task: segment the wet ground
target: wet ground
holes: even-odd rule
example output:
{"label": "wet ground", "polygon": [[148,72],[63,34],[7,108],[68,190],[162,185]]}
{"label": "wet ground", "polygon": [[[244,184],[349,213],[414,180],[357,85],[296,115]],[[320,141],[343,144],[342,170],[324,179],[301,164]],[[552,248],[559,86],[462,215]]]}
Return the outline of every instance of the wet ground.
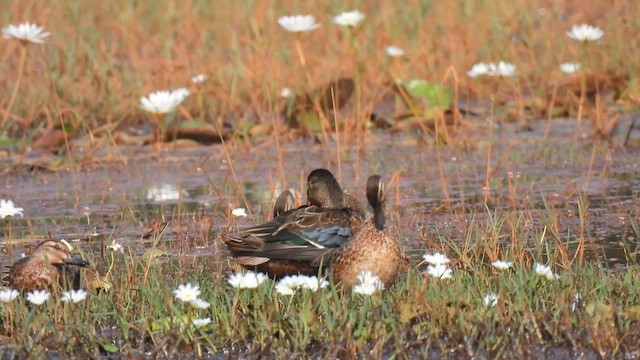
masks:
{"label": "wet ground", "polygon": [[[367,175],[378,172],[390,182],[387,212],[392,231],[398,234],[408,252],[417,257],[440,237],[461,242],[471,222],[483,222],[491,214],[515,218],[526,242],[538,239],[545,226],[553,230],[570,248],[575,246],[581,231],[578,202],[588,203],[587,221],[583,229],[587,243],[587,258],[614,267],[624,268],[633,261],[638,235],[638,211],[640,204],[640,149],[614,146],[600,140],[576,136],[575,122],[558,120],[549,125],[542,122],[525,131],[514,125],[495,127],[490,135],[487,124],[483,124],[453,145],[435,146],[432,137],[415,134],[392,135],[381,132],[368,135],[363,146],[331,143],[325,146],[311,139],[280,139],[249,147],[242,144],[227,145],[229,161],[223,145],[178,148],[170,144],[159,150],[152,147],[127,147],[106,149],[96,154],[90,164],[51,172],[22,169],[0,179],[0,198],[10,199],[24,209],[24,218],[0,219],[0,239],[5,245],[9,239],[18,244],[12,254],[2,254],[2,263],[11,264],[24,250],[24,244],[48,237],[78,240],[85,250],[95,251],[114,238],[141,255],[153,240],[152,230],[161,231],[160,248],[167,254],[203,257],[224,265],[227,253],[219,238],[230,231],[262,221],[269,216],[274,194],[287,187],[302,192],[307,173],[318,167],[326,167],[336,174],[347,191],[364,200],[363,188]],[[236,218],[229,213],[236,207],[247,207],[250,217]],[[499,239],[507,245],[513,240],[506,230]]]}

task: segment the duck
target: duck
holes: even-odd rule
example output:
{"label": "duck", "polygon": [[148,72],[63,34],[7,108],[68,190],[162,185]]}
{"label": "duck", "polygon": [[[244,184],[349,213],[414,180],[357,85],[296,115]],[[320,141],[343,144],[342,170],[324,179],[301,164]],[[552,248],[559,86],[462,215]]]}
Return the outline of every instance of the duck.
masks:
{"label": "duck", "polygon": [[225,240],[227,247],[238,264],[248,269],[266,273],[275,278],[296,274],[317,275],[323,264],[322,259],[333,250],[346,244],[366,220],[365,212],[359,205],[356,199],[349,199],[331,172],[326,169],[320,168],[312,171],[307,178],[307,204],[297,208],[282,212],[278,211],[275,218],[265,223],[248,228],[239,233],[228,236]]}
{"label": "duck", "polygon": [[89,267],[89,263],[83,259],[70,255],[73,248],[69,243],[63,240],[45,240],[35,247],[29,255],[17,261],[10,267],[8,281],[8,285],[12,288],[22,292],[29,292],[37,290],[55,290],[59,284],[63,288],[79,287],[80,280],[78,267],[83,268]]}
{"label": "duck", "polygon": [[276,200],[273,210],[273,218],[275,219],[280,215],[291,210],[295,209],[295,198],[291,190],[286,190],[282,191]]}
{"label": "duck", "polygon": [[333,250],[329,257],[329,265],[331,277],[334,283],[339,284],[343,287],[349,288],[360,283],[360,274],[367,271],[378,278],[383,285],[388,286],[395,281],[400,270],[408,266],[408,262],[401,247],[396,239],[385,232],[386,221],[384,208],[386,201],[386,196],[384,182],[380,175],[374,174],[367,179],[366,193],[368,201],[373,211],[371,218],[353,237],[350,241],[340,248]]}

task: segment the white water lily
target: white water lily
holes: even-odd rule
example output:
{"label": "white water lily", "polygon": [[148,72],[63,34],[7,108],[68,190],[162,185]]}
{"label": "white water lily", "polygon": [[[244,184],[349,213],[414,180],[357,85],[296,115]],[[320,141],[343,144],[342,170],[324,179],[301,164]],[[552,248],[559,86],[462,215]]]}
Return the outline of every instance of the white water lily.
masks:
{"label": "white water lily", "polygon": [[432,277],[438,278],[441,279],[448,279],[452,278],[452,269],[448,268],[448,266],[444,264],[439,264],[437,265],[431,265],[427,267],[427,273]]}
{"label": "white water lily", "polygon": [[309,276],[299,275],[299,280],[300,280],[302,284],[302,288],[307,289],[313,291],[327,287],[330,283],[325,279],[319,278],[316,276]]}
{"label": "white water lily", "polygon": [[560,65],[560,67],[561,71],[568,74],[572,74],[577,72],[579,71],[581,66],[580,63],[575,62],[571,63],[572,62],[568,62]]}
{"label": "white water lily", "polygon": [[286,30],[290,32],[306,32],[311,31],[320,27],[320,25],[316,23],[315,17],[312,15],[294,15],[292,16],[283,16],[278,19],[278,24]]}
{"label": "white water lily", "polygon": [[506,270],[512,267],[513,266],[513,262],[501,261],[502,260],[497,260],[493,262],[490,265],[497,269],[502,270]]}
{"label": "white water lily", "polygon": [[197,84],[198,84],[202,83],[208,79],[208,77],[206,74],[202,73],[201,73],[191,78],[192,83]]}
{"label": "white water lily", "polygon": [[503,77],[511,76],[515,75],[516,71],[515,65],[502,61],[500,61],[497,65],[493,64],[489,64],[490,71],[488,75],[495,76],[505,76]]}
{"label": "white water lily", "polygon": [[468,76],[473,78],[485,75],[489,72],[489,69],[488,64],[484,63],[477,63],[472,66],[472,67],[467,73]]}
{"label": "white water lily", "polygon": [[515,65],[502,61],[495,63],[478,63],[474,65],[467,73],[468,76],[473,78],[486,75],[489,76],[500,76],[504,77],[513,76],[516,74],[516,70]]}
{"label": "white water lily", "polygon": [[41,305],[42,304],[50,298],[50,294],[48,291],[44,290],[34,290],[36,291],[29,292],[26,297],[27,301],[28,301],[33,304],[37,305]]}
{"label": "white water lily", "polygon": [[206,301],[200,298],[197,298],[190,301],[189,302],[191,306],[197,309],[206,309],[210,307],[210,304]]}
{"label": "white water lily", "polygon": [[199,298],[201,292],[198,285],[193,285],[190,283],[185,284],[179,284],[178,288],[173,291],[175,297],[185,302],[190,302],[195,300]]}
{"label": "white water lily", "polygon": [[280,96],[286,98],[292,97],[293,95],[293,91],[289,88],[287,87],[283,87],[280,92]]}
{"label": "white water lily", "polygon": [[384,290],[384,285],[377,276],[373,275],[371,271],[366,270],[361,272],[358,276],[359,283],[352,288],[353,292],[364,295],[371,295],[377,291]]}
{"label": "white water lily", "polygon": [[203,318],[193,319],[192,321],[193,325],[197,327],[201,327],[207,325],[211,323],[211,318],[207,317],[209,318]]}
{"label": "white water lily", "polygon": [[231,213],[234,217],[246,217],[248,216],[245,208],[234,208]]}
{"label": "white water lily", "polygon": [[385,47],[385,52],[386,52],[388,56],[395,57],[399,57],[404,55],[405,53],[406,52],[402,49],[394,46],[389,46]]}
{"label": "white water lily", "polygon": [[245,273],[234,273],[229,277],[228,282],[233,287],[242,289],[245,288],[257,288],[261,284],[268,278],[266,274],[262,273],[257,273],[249,271]]}
{"label": "white water lily", "polygon": [[124,253],[124,247],[119,243],[117,243],[115,239],[110,243],[110,244],[106,246],[106,249],[116,252]]}
{"label": "white water lily", "polygon": [[436,253],[423,255],[424,260],[428,263],[434,265],[439,265],[446,264],[450,262],[450,259],[445,255],[441,253],[437,252]]}
{"label": "white water lily", "polygon": [[285,276],[276,284],[275,289],[279,294],[284,295],[294,295],[298,289],[307,289],[312,291],[316,291],[321,288],[328,286],[328,281],[324,279],[320,279],[316,276],[296,275],[289,276]]}
{"label": "white water lily", "polygon": [[28,42],[42,44],[45,38],[51,34],[44,31],[44,27],[28,23],[22,23],[18,25],[10,25],[2,29],[2,33],[4,38],[11,39],[16,39],[21,41],[24,43]]}
{"label": "white water lily", "polygon": [[276,284],[275,289],[279,294],[284,295],[294,295],[297,289],[301,287],[301,285],[296,275],[291,276],[285,276]]}
{"label": "white water lily", "polygon": [[600,39],[604,35],[604,31],[597,27],[586,24],[582,24],[580,25],[573,25],[571,29],[567,34],[570,37],[576,40],[581,41],[589,42],[590,41],[596,41]]}
{"label": "white water lily", "polygon": [[14,217],[14,216],[18,215],[22,217],[24,209],[20,207],[15,207],[15,205],[12,200],[10,200],[0,199],[0,219],[4,219],[5,217],[10,216]]}
{"label": "white water lily", "polygon": [[4,303],[9,303],[16,299],[18,297],[19,293],[17,290],[8,288],[0,290],[0,301]]}
{"label": "white water lily", "polygon": [[164,114],[172,112],[183,102],[190,93],[188,89],[184,88],[180,88],[172,91],[158,91],[150,93],[147,97],[140,97],[140,104],[143,109],[149,112],[159,114]]}
{"label": "white water lily", "polygon": [[77,289],[79,290],[72,290],[63,292],[61,299],[62,302],[66,302],[77,303],[85,300],[87,296],[87,292],[86,291],[82,289]]}
{"label": "white water lily", "polygon": [[499,295],[498,295],[494,293],[488,293],[483,296],[483,303],[484,305],[489,307],[493,307],[496,305],[499,298]]}
{"label": "white water lily", "polygon": [[537,275],[543,276],[550,280],[553,280],[559,278],[559,275],[553,273],[553,272],[550,266],[547,266],[539,263],[535,263],[534,265],[534,269]]}
{"label": "white water lily", "polygon": [[344,12],[337,16],[333,17],[333,22],[338,25],[348,27],[354,27],[358,25],[365,17],[365,15],[361,13],[357,10],[352,11]]}

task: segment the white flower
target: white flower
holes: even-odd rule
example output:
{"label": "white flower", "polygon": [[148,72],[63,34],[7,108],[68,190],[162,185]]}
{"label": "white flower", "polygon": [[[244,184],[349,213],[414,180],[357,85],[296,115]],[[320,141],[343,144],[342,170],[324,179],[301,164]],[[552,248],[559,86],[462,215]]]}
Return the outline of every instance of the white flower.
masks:
{"label": "white flower", "polygon": [[285,276],[276,284],[275,289],[279,294],[284,295],[294,295],[296,291],[301,285],[297,274],[292,276]]}
{"label": "white flower", "polygon": [[173,96],[177,97],[175,98],[180,98],[183,100],[187,98],[190,94],[190,92],[187,88],[183,87],[184,88],[179,88],[172,91]]}
{"label": "white flower", "polygon": [[467,73],[467,75],[474,78],[480,76],[486,75],[491,76],[511,76],[515,75],[516,71],[515,65],[502,61],[497,64],[493,63],[478,63],[474,65]]}
{"label": "white flower", "polygon": [[516,70],[515,65],[501,61],[496,65],[492,63],[490,64],[489,65],[489,71],[488,75],[495,76],[511,76],[515,75]]}
{"label": "white flower", "polygon": [[8,216],[13,216],[11,217],[18,215],[23,216],[23,208],[17,207],[16,208],[12,200],[8,200],[0,199],[0,219],[3,219]]}
{"label": "white flower", "polygon": [[180,88],[172,91],[158,91],[150,93],[147,97],[141,97],[140,102],[142,108],[148,112],[160,114],[165,114],[174,111],[185,99],[190,93],[188,89],[184,88]]}
{"label": "white flower", "polygon": [[364,295],[371,295],[377,291],[384,289],[384,285],[377,276],[373,275],[371,271],[365,270],[367,271],[361,271],[358,276],[359,284],[355,285],[352,290],[356,293]]}
{"label": "white flower", "polygon": [[539,263],[535,263],[534,268],[536,273],[541,276],[545,276],[547,279],[552,280],[559,278],[559,275],[553,273],[551,267]]}
{"label": "white flower", "polygon": [[505,270],[510,268],[513,266],[513,262],[508,262],[500,260],[497,260],[493,262],[490,265],[500,270]]}
{"label": "white flower", "polygon": [[472,66],[472,67],[467,73],[468,76],[474,78],[480,76],[487,75],[489,71],[489,67],[488,64],[482,63],[478,63]]}
{"label": "white flower", "polygon": [[449,263],[450,261],[447,256],[441,253],[437,252],[433,254],[427,254],[423,255],[424,260],[428,263],[434,265],[439,265]]}
{"label": "white flower", "polygon": [[283,295],[294,295],[297,289],[307,289],[312,291],[316,291],[320,288],[328,287],[328,282],[324,279],[320,279],[316,276],[296,275],[289,276],[285,276],[279,281],[275,287],[275,290],[279,293]]}
{"label": "white flower", "polygon": [[281,90],[280,95],[281,97],[288,98],[292,96],[293,95],[293,91],[289,88],[287,87],[283,87]]}
{"label": "white flower", "polygon": [[47,32],[43,32],[44,28],[43,27],[28,23],[22,23],[17,26],[13,25],[10,25],[2,29],[3,37],[9,39],[17,39],[25,42],[40,43],[44,43],[44,38],[51,34]]}
{"label": "white flower", "polygon": [[436,265],[431,265],[427,267],[427,272],[430,276],[442,279],[450,279],[452,276],[452,269],[448,268],[448,266],[444,264],[440,264]]}
{"label": "white flower", "polygon": [[110,243],[110,244],[106,246],[106,249],[110,250],[114,252],[119,252],[124,253],[124,249],[122,245],[119,243],[117,243],[115,239]]}
{"label": "white flower", "polygon": [[247,217],[246,209],[244,208],[236,208],[232,210],[231,214],[236,217]]}
{"label": "white flower", "polygon": [[206,301],[200,298],[197,298],[190,301],[191,306],[198,309],[206,309],[210,307],[210,304]]}
{"label": "white flower", "polygon": [[581,66],[580,63],[575,62],[573,63],[568,62],[560,65],[560,67],[561,71],[568,74],[572,74],[577,72],[579,71]]}
{"label": "white flower", "polygon": [[483,296],[483,302],[485,306],[493,307],[496,305],[499,298],[499,295],[498,295],[494,293],[488,293]]}
{"label": "white flower", "polygon": [[183,191],[179,190],[177,186],[172,184],[163,184],[159,186],[154,186],[150,187],[147,191],[147,200],[150,200],[160,202],[179,200],[181,196],[188,195]]}
{"label": "white flower", "polygon": [[198,84],[202,83],[208,79],[208,77],[206,74],[202,73],[201,73],[191,78],[192,83],[197,84]]}
{"label": "white flower", "polygon": [[6,289],[0,290],[0,301],[4,303],[9,303],[16,299],[19,294],[18,290],[6,288],[8,289]]}
{"label": "white flower", "polygon": [[257,273],[250,271],[243,274],[241,273],[236,273],[231,275],[228,280],[228,283],[232,286],[236,288],[257,288],[261,284],[267,279],[267,275],[263,273]]}
{"label": "white flower", "polygon": [[352,11],[344,12],[339,15],[334,17],[333,22],[338,25],[343,26],[350,27],[354,27],[358,25],[365,17],[365,15],[356,10]]}
{"label": "white flower", "polygon": [[386,52],[388,56],[395,57],[399,57],[404,55],[405,53],[406,52],[402,49],[394,46],[388,46],[385,48],[385,52]]}
{"label": "white flower", "polygon": [[327,280],[325,279],[321,279],[316,276],[308,276],[300,275],[299,278],[302,284],[301,287],[312,291],[316,291],[319,289],[327,287],[329,284]]}
{"label": "white flower", "polygon": [[567,32],[567,35],[572,38],[577,40],[586,42],[599,40],[605,34],[600,28],[596,27],[586,24],[581,25],[574,25],[571,29],[571,31]]}
{"label": "white flower", "polygon": [[203,318],[193,319],[192,321],[193,325],[197,327],[201,327],[207,325],[211,323],[211,318],[207,317],[209,318]]}
{"label": "white flower", "polygon": [[62,302],[68,302],[77,303],[82,301],[86,299],[87,293],[85,290],[80,289],[78,290],[72,290],[63,292],[61,299]]}
{"label": "white flower", "polygon": [[315,17],[312,15],[296,15],[292,16],[283,16],[278,19],[278,24],[286,30],[292,32],[304,32],[311,31],[320,27],[320,25],[316,23]]}
{"label": "white flower", "polygon": [[175,297],[185,302],[190,302],[195,300],[199,298],[201,292],[198,285],[193,285],[189,283],[179,285],[177,289],[173,291]]}
{"label": "white flower", "polygon": [[49,291],[43,290],[36,290],[28,293],[26,299],[30,302],[36,305],[40,305],[44,303],[45,301],[49,299],[50,295]]}

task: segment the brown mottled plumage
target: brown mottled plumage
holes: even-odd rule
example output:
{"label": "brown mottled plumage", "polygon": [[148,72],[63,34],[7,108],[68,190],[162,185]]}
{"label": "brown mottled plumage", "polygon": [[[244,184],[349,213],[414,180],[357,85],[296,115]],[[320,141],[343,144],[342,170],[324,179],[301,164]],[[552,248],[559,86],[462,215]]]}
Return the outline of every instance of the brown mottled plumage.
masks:
{"label": "brown mottled plumage", "polygon": [[10,287],[23,292],[28,292],[36,290],[52,290],[57,283],[66,288],[69,284],[65,284],[65,282],[79,282],[79,279],[67,279],[66,274],[67,270],[74,270],[71,266],[87,267],[89,264],[82,259],[70,256],[70,246],[64,242],[55,240],[46,240],[38,245],[31,253],[30,255],[15,262],[10,269],[9,276],[9,285]]}
{"label": "brown mottled plumage", "polygon": [[343,286],[350,287],[359,283],[358,275],[363,271],[367,270],[380,279],[385,286],[391,284],[396,278],[399,268],[406,262],[402,250],[397,241],[384,232],[385,220],[384,210],[385,196],[384,184],[380,175],[373,175],[368,178],[366,191],[368,200],[374,211],[372,220],[368,223],[344,246],[336,250],[331,256],[330,269],[332,279]]}

